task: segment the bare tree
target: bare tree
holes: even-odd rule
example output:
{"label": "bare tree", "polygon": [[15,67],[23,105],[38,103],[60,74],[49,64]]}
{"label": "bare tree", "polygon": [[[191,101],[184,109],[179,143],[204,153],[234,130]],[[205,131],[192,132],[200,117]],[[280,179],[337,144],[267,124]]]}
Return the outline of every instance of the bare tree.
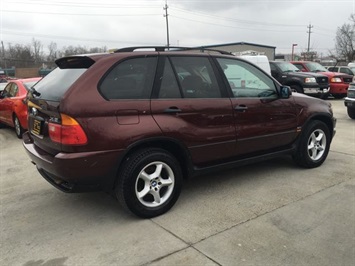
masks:
{"label": "bare tree", "polygon": [[57,52],[58,54],[57,48],[57,44],[55,42],[51,42],[47,47],[49,52],[47,56],[47,65],[50,67],[54,66],[54,62],[57,57]]}
{"label": "bare tree", "polygon": [[39,40],[33,39],[30,44],[14,44],[8,43],[6,48],[4,47],[3,53],[0,63],[0,67],[4,68],[15,67],[23,68],[36,67],[40,67],[44,64],[46,68],[51,68],[55,67],[54,61],[58,58],[65,56],[80,54],[95,53],[106,52],[107,48],[105,47],[97,47],[89,48],[81,46],[67,46],[62,49],[58,50],[56,42],[52,42],[47,46],[48,50],[48,53],[44,53],[42,44]]}
{"label": "bare tree", "polygon": [[10,42],[5,52],[8,68],[9,66],[20,67],[31,67],[35,62],[33,55],[31,52],[31,46],[29,45],[24,45],[18,44],[12,45]]}
{"label": "bare tree", "polygon": [[38,40],[35,40],[33,37],[32,41],[33,55],[34,61],[35,59],[36,64],[41,64],[39,63],[43,62],[44,53],[43,52],[43,47],[42,43]]}
{"label": "bare tree", "polygon": [[338,28],[335,41],[336,41],[335,46],[337,57],[345,59],[347,61],[354,61],[355,59],[355,14],[350,15],[350,23],[346,23],[342,25],[342,26]]}

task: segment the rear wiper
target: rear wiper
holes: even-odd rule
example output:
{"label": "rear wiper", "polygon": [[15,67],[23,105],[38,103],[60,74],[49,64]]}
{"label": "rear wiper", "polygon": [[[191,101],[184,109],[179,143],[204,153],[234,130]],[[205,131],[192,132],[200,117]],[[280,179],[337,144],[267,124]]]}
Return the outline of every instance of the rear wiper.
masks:
{"label": "rear wiper", "polygon": [[37,96],[38,97],[42,94],[37,91],[36,90],[34,87],[32,87],[28,90],[30,90],[31,94]]}

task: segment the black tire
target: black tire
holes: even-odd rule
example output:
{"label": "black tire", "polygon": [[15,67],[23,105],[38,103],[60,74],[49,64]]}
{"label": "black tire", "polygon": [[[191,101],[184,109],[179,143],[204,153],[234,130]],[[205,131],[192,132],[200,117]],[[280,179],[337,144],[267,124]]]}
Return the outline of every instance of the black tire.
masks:
{"label": "black tire", "polygon": [[297,149],[293,157],[296,163],[301,166],[307,168],[314,168],[320,166],[324,162],[327,157],[329,151],[330,145],[331,137],[329,129],[326,124],[321,121],[315,120],[309,123],[301,134]]}
{"label": "black tire", "polygon": [[351,108],[347,107],[347,111],[348,115],[351,119],[355,119],[355,108]]}
{"label": "black tire", "polygon": [[290,85],[290,87],[293,92],[304,93],[303,89],[300,85],[294,84],[292,85]]}
{"label": "black tire", "polygon": [[175,157],[163,149],[155,148],[147,148],[136,152],[126,157],[125,161],[122,166],[118,176],[118,181],[115,190],[116,196],[123,207],[140,217],[145,218],[150,218],[161,215],[169,210],[175,203],[180,195],[182,184],[182,175],[180,166]]}
{"label": "black tire", "polygon": [[16,136],[20,139],[22,138],[22,134],[24,133],[24,129],[23,129],[17,116],[15,115],[14,114],[13,121],[15,129]]}
{"label": "black tire", "polygon": [[320,99],[326,100],[327,98],[328,100],[329,94],[330,93],[325,93],[320,95]]}
{"label": "black tire", "polygon": [[347,94],[332,94],[335,99],[341,99],[347,96],[345,95]]}

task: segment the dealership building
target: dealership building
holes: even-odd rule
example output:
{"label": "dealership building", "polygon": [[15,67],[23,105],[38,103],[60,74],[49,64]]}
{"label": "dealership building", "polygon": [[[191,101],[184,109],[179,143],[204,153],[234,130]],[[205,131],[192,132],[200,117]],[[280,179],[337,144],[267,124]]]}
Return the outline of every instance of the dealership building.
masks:
{"label": "dealership building", "polygon": [[223,50],[229,52],[230,52],[236,55],[263,55],[267,56],[268,60],[275,60],[275,53],[276,47],[252,43],[242,42],[237,42],[235,43],[231,43],[221,44],[202,46],[204,48]]}

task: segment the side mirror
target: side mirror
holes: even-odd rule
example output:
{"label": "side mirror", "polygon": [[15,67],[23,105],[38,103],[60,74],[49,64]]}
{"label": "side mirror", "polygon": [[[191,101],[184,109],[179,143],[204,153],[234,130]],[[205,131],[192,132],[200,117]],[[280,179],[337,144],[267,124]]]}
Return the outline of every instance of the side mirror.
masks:
{"label": "side mirror", "polygon": [[280,93],[281,91],[281,97],[282,99],[286,99],[290,98],[291,94],[292,96],[292,91],[290,87],[288,86],[281,86]]}

